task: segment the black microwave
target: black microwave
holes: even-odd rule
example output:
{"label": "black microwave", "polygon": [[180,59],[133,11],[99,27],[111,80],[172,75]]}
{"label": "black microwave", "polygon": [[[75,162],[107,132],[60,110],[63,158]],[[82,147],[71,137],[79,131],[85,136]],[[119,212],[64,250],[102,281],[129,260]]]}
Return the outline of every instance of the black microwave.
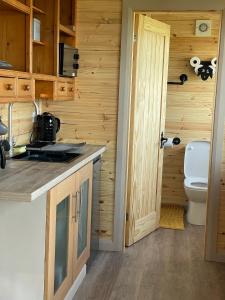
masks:
{"label": "black microwave", "polygon": [[68,77],[77,77],[77,72],[79,68],[79,54],[78,49],[70,46],[63,43],[59,43],[59,76]]}

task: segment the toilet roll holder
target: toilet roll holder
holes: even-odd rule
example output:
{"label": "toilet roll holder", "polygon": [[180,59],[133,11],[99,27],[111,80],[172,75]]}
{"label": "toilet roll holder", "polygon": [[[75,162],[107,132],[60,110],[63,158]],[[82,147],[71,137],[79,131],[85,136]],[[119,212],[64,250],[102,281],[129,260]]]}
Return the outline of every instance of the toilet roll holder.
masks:
{"label": "toilet roll holder", "polygon": [[[162,131],[161,135],[160,146],[161,149],[165,147],[163,146],[167,143],[168,139],[167,137],[164,137],[164,133]],[[175,144],[176,146],[180,144],[181,142],[180,138],[176,137],[174,137],[172,142],[174,146]]]}

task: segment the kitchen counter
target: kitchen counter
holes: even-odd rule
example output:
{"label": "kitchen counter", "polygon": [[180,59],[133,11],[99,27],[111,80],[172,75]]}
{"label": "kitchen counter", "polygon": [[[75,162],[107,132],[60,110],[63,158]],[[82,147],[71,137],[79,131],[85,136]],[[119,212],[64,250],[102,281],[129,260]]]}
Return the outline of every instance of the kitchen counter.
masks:
{"label": "kitchen counter", "polygon": [[82,167],[106,151],[106,147],[104,146],[85,145],[80,150],[81,155],[69,163],[56,163],[48,162],[26,161],[19,161],[11,159],[7,161],[6,169],[0,169],[0,201],[13,201],[30,202],[36,199],[48,191],[56,185],[74,173]]}

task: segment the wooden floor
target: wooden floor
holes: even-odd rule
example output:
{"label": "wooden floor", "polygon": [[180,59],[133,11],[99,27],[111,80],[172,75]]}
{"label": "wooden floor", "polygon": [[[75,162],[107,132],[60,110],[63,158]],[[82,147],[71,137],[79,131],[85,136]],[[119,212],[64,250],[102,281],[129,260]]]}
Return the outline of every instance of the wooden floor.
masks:
{"label": "wooden floor", "polygon": [[189,226],[184,231],[160,229],[148,237],[126,250],[124,254],[118,253],[101,253],[91,268],[82,285],[75,296],[74,300],[225,300],[225,264],[209,263],[203,261],[204,231],[199,227]]}

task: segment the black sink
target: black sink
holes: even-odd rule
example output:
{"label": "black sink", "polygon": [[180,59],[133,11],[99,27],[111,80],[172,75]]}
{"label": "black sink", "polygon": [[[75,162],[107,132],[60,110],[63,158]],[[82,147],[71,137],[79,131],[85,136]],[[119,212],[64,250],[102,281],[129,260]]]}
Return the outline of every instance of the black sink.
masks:
{"label": "black sink", "polygon": [[26,152],[19,154],[13,157],[12,158],[12,159],[24,161],[31,161],[50,162],[54,162],[61,163],[70,162],[72,161],[81,155],[82,154],[76,153],[57,152],[35,151],[26,151]]}

